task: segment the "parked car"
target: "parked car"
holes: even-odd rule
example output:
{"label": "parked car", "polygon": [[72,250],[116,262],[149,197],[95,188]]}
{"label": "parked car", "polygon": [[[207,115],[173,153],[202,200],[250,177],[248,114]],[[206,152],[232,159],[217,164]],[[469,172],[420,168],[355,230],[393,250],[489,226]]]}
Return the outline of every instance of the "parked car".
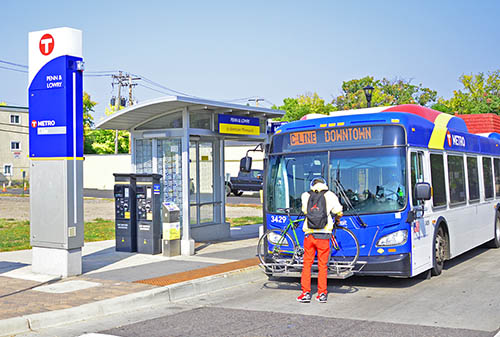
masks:
{"label": "parked car", "polygon": [[229,181],[226,181],[226,195],[228,196],[232,193],[236,196],[241,196],[244,191],[258,191],[262,189],[263,183],[263,170],[252,169],[250,172],[244,172],[240,171],[237,177],[231,177]]}

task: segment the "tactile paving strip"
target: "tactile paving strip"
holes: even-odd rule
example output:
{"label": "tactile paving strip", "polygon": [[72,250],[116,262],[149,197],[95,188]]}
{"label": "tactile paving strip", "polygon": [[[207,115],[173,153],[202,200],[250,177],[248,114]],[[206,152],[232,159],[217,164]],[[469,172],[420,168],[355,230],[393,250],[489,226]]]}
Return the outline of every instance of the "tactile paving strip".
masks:
{"label": "tactile paving strip", "polygon": [[152,278],[143,280],[135,281],[135,283],[140,283],[152,285],[157,286],[164,286],[209,276],[245,268],[258,265],[259,263],[258,258],[253,258],[222,264],[189,271],[172,274],[160,277]]}

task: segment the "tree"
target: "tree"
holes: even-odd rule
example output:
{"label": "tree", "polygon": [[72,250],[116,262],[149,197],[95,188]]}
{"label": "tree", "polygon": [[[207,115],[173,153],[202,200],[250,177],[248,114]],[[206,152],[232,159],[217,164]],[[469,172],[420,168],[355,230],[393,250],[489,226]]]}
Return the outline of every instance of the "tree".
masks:
{"label": "tree", "polygon": [[316,93],[307,93],[303,95],[300,95],[296,98],[285,98],[283,101],[283,105],[278,107],[274,105],[272,108],[286,111],[286,112],[282,119],[284,121],[291,121],[298,120],[305,115],[313,113],[318,114],[323,114],[328,115],[330,111],[336,110],[334,106],[330,103],[326,104],[324,100]]}
{"label": "tree", "polygon": [[462,75],[459,79],[463,87],[461,90],[455,90],[453,97],[448,100],[441,98],[438,101],[432,108],[443,112],[451,113],[468,114],[491,113],[500,114],[500,69],[486,75],[481,72],[475,75]]}
{"label": "tree", "polygon": [[84,128],[87,127],[90,129],[94,124],[94,120],[92,115],[91,112],[94,112],[94,107],[97,103],[91,100],[90,95],[84,91],[83,96],[83,118]]}
{"label": "tree", "polygon": [[[129,153],[129,147],[130,133],[125,130],[111,130],[91,129],[89,127],[85,137],[84,150],[85,154],[115,154],[115,142],[116,134],[118,134],[118,153]],[[118,111],[115,106],[108,105],[105,109],[105,114],[108,116]]]}
{"label": "tree", "polygon": [[362,108],[367,107],[367,103],[363,88],[370,84],[374,89],[372,95],[371,106],[385,106],[403,104],[418,104],[424,106],[436,101],[437,92],[428,88],[422,86],[422,84],[417,85],[411,84],[410,80],[399,79],[391,80],[384,78],[381,80],[375,80],[373,77],[367,76],[366,77],[343,82],[342,87],[342,94],[335,98],[332,102],[338,110],[345,110]]}
{"label": "tree", "polygon": [[91,100],[90,95],[84,91],[83,98],[83,110],[84,144],[84,154],[95,153],[92,150],[92,139],[91,135],[92,131],[91,129],[94,125],[92,113],[94,111],[94,107],[97,103]]}

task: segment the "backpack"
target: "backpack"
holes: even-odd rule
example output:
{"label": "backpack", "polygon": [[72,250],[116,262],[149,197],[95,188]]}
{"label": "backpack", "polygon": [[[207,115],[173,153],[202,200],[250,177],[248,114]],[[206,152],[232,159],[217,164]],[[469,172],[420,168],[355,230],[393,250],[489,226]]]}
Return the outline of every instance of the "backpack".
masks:
{"label": "backpack", "polygon": [[326,199],[324,195],[327,191],[323,191],[318,192],[314,191],[309,191],[309,198],[307,208],[307,212],[306,216],[308,223],[308,229],[322,229],[326,226],[328,222],[328,218],[326,206]]}

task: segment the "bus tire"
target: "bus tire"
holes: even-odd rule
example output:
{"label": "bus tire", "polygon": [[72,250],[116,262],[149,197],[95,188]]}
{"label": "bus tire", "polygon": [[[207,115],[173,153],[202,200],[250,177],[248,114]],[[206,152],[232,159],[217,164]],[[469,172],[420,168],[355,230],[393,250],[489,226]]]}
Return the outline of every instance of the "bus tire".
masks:
{"label": "bus tire", "polygon": [[497,212],[497,214],[495,218],[494,235],[494,237],[488,244],[489,247],[494,248],[500,248],[500,216]]}
{"label": "bus tire", "polygon": [[437,229],[434,237],[433,250],[433,267],[431,268],[431,272],[432,276],[436,276],[440,275],[444,266],[444,262],[446,258],[447,246],[447,240],[445,231],[444,226],[440,225]]}

